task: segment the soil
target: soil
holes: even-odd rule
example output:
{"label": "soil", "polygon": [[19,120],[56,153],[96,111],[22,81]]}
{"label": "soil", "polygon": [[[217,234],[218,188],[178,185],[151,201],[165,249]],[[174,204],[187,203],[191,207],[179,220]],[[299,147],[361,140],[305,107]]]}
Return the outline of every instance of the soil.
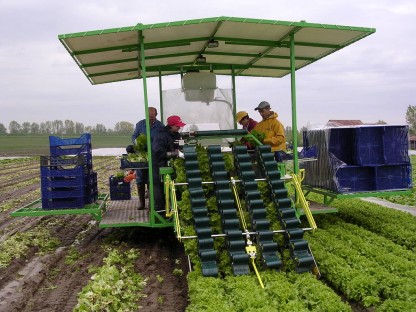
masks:
{"label": "soil", "polygon": [[[15,208],[0,213],[0,242],[20,231],[25,231],[40,227],[46,227],[51,231],[52,235],[60,240],[60,245],[52,252],[42,255],[38,254],[38,249],[33,247],[21,258],[13,260],[9,266],[0,269],[0,311],[72,311],[77,303],[77,295],[90,280],[92,273],[90,268],[102,266],[103,258],[107,255],[103,246],[108,245],[123,249],[135,248],[141,254],[135,264],[135,271],[147,279],[147,283],[143,291],[146,296],[137,303],[142,307],[138,311],[178,312],[186,309],[188,297],[188,290],[186,278],[188,271],[188,262],[181,244],[177,241],[171,228],[159,229],[133,227],[127,228],[99,228],[97,223],[88,215],[73,215],[38,217],[10,217],[10,212],[35,200],[37,198],[27,198],[24,203],[19,201],[19,196],[39,187],[39,180],[34,180],[33,184],[3,192],[0,187],[0,207],[7,201],[16,200]],[[104,177],[98,183],[105,183],[110,175],[118,171],[118,160],[109,157],[108,160],[97,162],[98,175]],[[68,256],[75,250],[78,256],[73,262],[68,262]],[[10,180],[19,181],[16,170]],[[107,185],[100,185],[99,189],[106,189]],[[2,168],[0,164],[0,176],[2,176]]]}

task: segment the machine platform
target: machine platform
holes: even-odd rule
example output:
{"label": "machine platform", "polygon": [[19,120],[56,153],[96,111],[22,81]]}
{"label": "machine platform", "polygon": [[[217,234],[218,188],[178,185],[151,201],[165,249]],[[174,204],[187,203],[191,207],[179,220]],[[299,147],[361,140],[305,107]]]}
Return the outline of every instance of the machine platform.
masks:
{"label": "machine platform", "polygon": [[[143,223],[149,223],[149,210],[138,210],[137,208],[139,205],[139,197],[133,197],[129,200],[117,200],[109,201],[107,207],[106,212],[104,212],[99,226],[103,228],[110,227],[121,227],[136,226],[140,224],[143,225]],[[148,204],[146,201],[146,205],[148,208]]]}

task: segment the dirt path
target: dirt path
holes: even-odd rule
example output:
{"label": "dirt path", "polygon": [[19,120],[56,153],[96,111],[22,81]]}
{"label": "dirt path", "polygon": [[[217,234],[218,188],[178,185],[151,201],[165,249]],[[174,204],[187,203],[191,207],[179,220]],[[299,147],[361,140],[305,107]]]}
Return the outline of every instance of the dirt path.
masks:
{"label": "dirt path", "polygon": [[[53,237],[59,238],[60,243],[58,248],[46,255],[37,255],[38,249],[32,246],[21,259],[14,259],[10,265],[5,268],[0,268],[0,311],[49,311],[70,312],[77,305],[77,295],[89,281],[92,274],[90,268],[101,266],[103,258],[107,255],[103,246],[108,245],[123,249],[136,248],[141,254],[135,265],[136,272],[148,280],[143,292],[147,295],[139,303],[142,307],[139,311],[177,312],[184,311],[187,305],[187,261],[183,249],[174,236],[172,229],[159,229],[143,228],[101,229],[89,215],[72,215],[41,217],[27,217],[11,218],[8,213],[26,203],[17,203],[15,208],[0,213],[0,243],[18,233],[40,227],[49,229]],[[117,159],[97,160],[97,168],[101,190],[109,189],[106,183],[109,176],[118,170]],[[0,198],[0,205],[33,189],[36,184],[6,192]]]}

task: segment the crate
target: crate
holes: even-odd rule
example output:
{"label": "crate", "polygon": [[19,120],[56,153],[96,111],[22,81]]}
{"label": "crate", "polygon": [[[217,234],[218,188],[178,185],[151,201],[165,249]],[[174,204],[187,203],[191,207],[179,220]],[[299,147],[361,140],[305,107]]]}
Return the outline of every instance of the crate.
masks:
{"label": "crate", "polygon": [[384,136],[383,137],[384,155],[384,159],[386,164],[410,164],[409,149],[408,126],[385,126]]}
{"label": "crate", "polygon": [[62,146],[77,145],[91,144],[91,134],[87,133],[83,133],[80,137],[76,138],[62,138],[54,136],[49,136],[49,145],[52,147]]}
{"label": "crate", "polygon": [[126,182],[124,182],[124,178],[118,178],[114,176],[110,176],[109,180],[110,188],[110,199],[113,200],[130,200],[131,198],[131,190],[130,183]]}
{"label": "crate", "polygon": [[86,133],[77,138],[61,138],[54,136],[49,136],[50,150],[50,156],[58,156],[75,155],[83,153],[84,154],[92,154],[91,139],[91,134]]}
{"label": "crate", "polygon": [[376,190],[389,190],[408,189],[412,188],[411,165],[387,165],[383,166],[376,167]]}
{"label": "crate", "polygon": [[60,156],[75,155],[83,153],[88,154],[92,154],[92,149],[91,144],[83,144],[85,145],[75,146],[51,146],[50,149],[50,155],[53,156]]}
{"label": "crate", "polygon": [[357,165],[366,166],[379,165],[385,163],[384,157],[383,144],[383,136],[385,127],[381,126],[375,126],[373,127],[363,127],[355,128],[355,162]]}
{"label": "crate", "polygon": [[338,193],[351,193],[358,192],[375,191],[375,167],[367,166],[344,166],[337,169],[335,176],[336,180],[336,184]]}
{"label": "crate", "polygon": [[45,166],[41,166],[40,169],[41,174],[41,178],[70,178],[83,177],[91,172],[90,169],[87,168],[83,166],[76,166],[73,168],[68,168],[61,166],[55,166],[51,167]]}
{"label": "crate", "polygon": [[43,185],[41,189],[42,199],[53,199],[66,198],[79,197],[83,197],[85,194],[85,187],[83,186],[71,187],[43,187]]}
{"label": "crate", "polygon": [[59,166],[72,167],[86,165],[92,165],[92,154],[78,154],[74,156],[40,156],[40,166]]}
{"label": "crate", "polygon": [[120,161],[121,163],[120,165],[120,169],[135,169],[146,168],[148,167],[148,163],[146,162],[132,162],[127,159],[127,154],[123,154],[121,159],[120,157]]}
{"label": "crate", "polygon": [[334,155],[334,156],[348,165],[355,165],[355,156],[354,158],[355,152],[354,146],[355,136],[355,128],[330,128],[328,134],[329,134],[328,147],[328,151]]}
{"label": "crate", "polygon": [[85,204],[84,197],[73,197],[69,198],[42,198],[42,208],[46,210],[62,209],[83,208]]}

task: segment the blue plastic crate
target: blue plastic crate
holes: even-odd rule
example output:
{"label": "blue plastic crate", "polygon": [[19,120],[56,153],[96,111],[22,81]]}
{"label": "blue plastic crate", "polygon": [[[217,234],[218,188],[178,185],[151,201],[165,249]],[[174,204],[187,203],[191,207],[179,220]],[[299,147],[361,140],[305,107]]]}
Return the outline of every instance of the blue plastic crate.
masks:
{"label": "blue plastic crate", "polygon": [[79,208],[83,208],[85,204],[84,199],[84,197],[74,197],[70,198],[53,198],[55,199],[42,198],[42,208],[46,210],[63,209]]}
{"label": "blue plastic crate", "polygon": [[131,190],[130,183],[124,182],[124,178],[119,178],[112,176],[111,175],[109,179],[110,189],[110,199],[113,200],[127,200],[131,199]]}
{"label": "blue plastic crate", "polygon": [[355,154],[354,144],[355,138],[355,128],[329,128],[328,147],[328,151],[334,155],[334,156],[348,165],[355,165],[355,160],[354,156]]}
{"label": "blue plastic crate", "polygon": [[91,134],[87,133],[83,133],[80,137],[74,138],[62,138],[55,136],[49,136],[49,143],[51,147],[62,146],[75,145],[79,145],[90,144],[91,146]]}
{"label": "blue plastic crate", "polygon": [[40,166],[58,166],[67,167],[67,168],[85,165],[89,165],[88,164],[92,165],[92,154],[77,154],[74,156],[40,156]]}
{"label": "blue plastic crate", "polygon": [[409,150],[408,127],[406,126],[385,126],[383,141],[384,151],[384,159],[386,164],[410,164]]}
{"label": "blue plastic crate", "polygon": [[77,187],[47,187],[49,188],[42,187],[41,189],[42,199],[53,199],[66,198],[79,197],[83,197],[85,194],[85,187],[83,186],[79,186]]}
{"label": "blue plastic crate", "polygon": [[90,173],[89,169],[83,166],[77,166],[73,168],[67,168],[60,166],[52,167],[48,167],[44,166],[40,168],[41,176],[41,178],[52,178],[63,177],[67,178],[84,177],[84,175]]}
{"label": "blue plastic crate", "polygon": [[58,156],[75,155],[83,153],[84,154],[92,154],[92,149],[91,144],[83,144],[85,145],[75,146],[51,146],[50,149],[50,155],[53,156]]}
{"label": "blue plastic crate", "polygon": [[383,166],[376,167],[376,186],[377,190],[387,190],[408,189],[412,188],[411,165],[387,165]]}
{"label": "blue plastic crate", "polygon": [[44,188],[53,187],[72,187],[81,186],[85,185],[85,178],[82,176],[76,176],[72,177],[42,177],[41,180],[41,187],[46,187]]}
{"label": "blue plastic crate", "polygon": [[84,205],[92,204],[93,203],[97,201],[98,199],[98,191],[96,192],[94,192],[88,195],[85,195],[84,198]]}
{"label": "blue plastic crate", "polygon": [[336,184],[338,193],[351,193],[358,192],[375,191],[375,167],[367,166],[346,166],[344,167],[339,167],[336,172],[335,176],[336,180]]}
{"label": "blue plastic crate", "polygon": [[369,126],[367,127],[363,127],[355,128],[355,161],[357,165],[366,166],[380,165],[385,163],[384,157],[383,146],[383,142],[384,126]]}

